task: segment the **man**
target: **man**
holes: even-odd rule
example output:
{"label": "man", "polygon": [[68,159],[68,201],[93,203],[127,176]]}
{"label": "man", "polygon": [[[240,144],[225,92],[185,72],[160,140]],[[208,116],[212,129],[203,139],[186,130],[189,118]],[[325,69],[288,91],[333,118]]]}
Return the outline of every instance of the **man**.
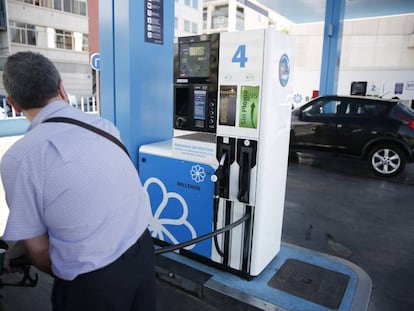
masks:
{"label": "man", "polygon": [[18,241],[10,251],[6,253],[5,270],[9,269],[8,261],[23,251],[31,258],[35,266],[55,277],[52,294],[53,310],[156,310],[155,285],[154,248],[147,227],[151,214],[148,199],[143,189],[135,167],[125,152],[113,142],[91,131],[76,125],[64,123],[41,123],[50,117],[64,117],[76,119],[91,124],[119,138],[119,133],[112,123],[95,115],[87,114],[70,106],[59,74],[52,62],[42,55],[31,52],[20,52],[8,57],[4,67],[3,82],[8,95],[7,99],[17,112],[22,112],[31,123],[26,134],[10,148],[3,157],[0,169],[10,213],[3,240]]}

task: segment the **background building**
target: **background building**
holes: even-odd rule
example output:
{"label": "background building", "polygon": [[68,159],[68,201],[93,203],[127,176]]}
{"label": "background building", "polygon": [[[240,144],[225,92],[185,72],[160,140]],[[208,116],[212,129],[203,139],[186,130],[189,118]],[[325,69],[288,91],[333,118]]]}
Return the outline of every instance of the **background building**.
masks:
{"label": "background building", "polygon": [[[89,64],[88,23],[88,13],[87,0],[0,0],[0,70],[2,70],[4,62],[8,55],[21,51],[29,50],[40,53],[52,60],[60,72],[67,92],[80,97],[92,95],[92,72]],[[0,84],[0,95],[5,93],[2,82]]]}
{"label": "background building", "polygon": [[202,20],[203,0],[175,0],[175,12],[174,29],[175,37],[186,36],[199,34],[203,33]]}
{"label": "background building", "polygon": [[[352,81],[364,81],[368,83],[367,95],[378,96],[386,98],[398,97],[408,101],[414,100],[414,13],[371,18],[349,19],[344,21],[337,94],[349,95]],[[312,96],[312,90],[318,90],[322,57],[324,22],[318,23],[293,24],[289,32],[295,38],[295,52],[294,79],[295,101],[299,104],[303,103]]]}
{"label": "background building", "polygon": [[262,5],[256,1],[252,0],[204,0],[203,11],[203,32],[206,33],[222,32],[227,31],[239,31],[275,27],[280,30],[288,29],[292,23],[288,20]]}

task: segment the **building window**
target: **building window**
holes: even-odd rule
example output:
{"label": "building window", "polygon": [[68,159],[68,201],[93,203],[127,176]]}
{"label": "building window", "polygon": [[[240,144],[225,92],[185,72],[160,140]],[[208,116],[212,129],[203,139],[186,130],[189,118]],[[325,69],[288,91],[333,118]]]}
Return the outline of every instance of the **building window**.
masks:
{"label": "building window", "polygon": [[186,20],[184,20],[184,31],[189,32],[190,32],[190,22]]}
{"label": "building window", "polygon": [[72,0],[63,0],[63,9],[66,13],[67,12],[71,13],[72,11]]}
{"label": "building window", "polygon": [[11,40],[14,43],[36,46],[42,48],[56,48],[82,52],[89,52],[89,43],[88,34],[84,34],[79,32],[73,32],[62,30],[58,30],[50,27],[46,27],[22,23],[10,20],[9,20]]}
{"label": "building window", "polygon": [[57,48],[64,49],[65,47],[65,38],[64,33],[66,33],[62,30],[56,30],[55,33],[55,47]]}
{"label": "building window", "polygon": [[192,0],[192,6],[194,9],[198,9],[198,0]]}
{"label": "building window", "polygon": [[18,1],[38,6],[45,7],[57,10],[62,11],[62,10],[69,13],[76,14],[84,16],[87,16],[87,0],[16,0]]}
{"label": "building window", "polygon": [[40,6],[46,7],[48,8],[52,8],[53,10],[53,0],[40,0]]}
{"label": "building window", "polygon": [[11,33],[11,41],[14,43],[30,45],[32,45],[36,46],[36,42],[37,42],[36,38],[37,36],[35,26],[30,24],[15,22],[16,21],[11,21],[9,22]]}
{"label": "building window", "polygon": [[206,30],[207,28],[207,15],[208,13],[207,8],[203,8],[203,29]]}
{"label": "building window", "polygon": [[228,5],[224,5],[222,6],[216,6],[214,11],[212,13],[212,26],[210,26],[214,29],[220,28],[224,28],[228,27]]}
{"label": "building window", "polygon": [[88,34],[81,34],[83,35],[82,38],[82,51],[85,52],[89,52],[89,41]]}
{"label": "building window", "polygon": [[71,32],[63,30],[60,30],[56,29],[55,34],[56,32],[55,38],[56,48],[70,50],[72,50],[72,36]]}
{"label": "building window", "polygon": [[86,1],[84,0],[72,0],[72,8],[71,13],[80,15],[85,16],[86,16]]}
{"label": "building window", "polygon": [[5,30],[7,27],[7,22],[6,9],[6,5],[5,1],[7,0],[0,0],[0,29],[1,29]]}
{"label": "building window", "polygon": [[198,24],[196,23],[192,23],[192,27],[191,32],[194,33],[198,33]]}
{"label": "building window", "polygon": [[191,0],[185,0],[184,3],[186,6],[191,6]]}
{"label": "building window", "polygon": [[243,29],[244,31],[244,8],[240,7],[237,7],[236,18],[236,30],[242,31]]}
{"label": "building window", "polygon": [[54,9],[57,10],[62,10],[62,0],[54,0]]}

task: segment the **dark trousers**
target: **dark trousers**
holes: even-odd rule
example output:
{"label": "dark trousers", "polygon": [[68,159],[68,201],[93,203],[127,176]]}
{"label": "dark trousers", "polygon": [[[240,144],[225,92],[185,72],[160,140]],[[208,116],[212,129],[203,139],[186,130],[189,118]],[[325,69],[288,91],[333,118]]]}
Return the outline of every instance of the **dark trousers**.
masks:
{"label": "dark trousers", "polygon": [[57,278],[55,279],[52,294],[52,303],[54,311],[146,311],[156,311],[156,285],[155,270],[154,249],[153,242],[147,229],[137,242],[115,261],[109,265],[98,270],[80,275],[71,281],[67,281]]}

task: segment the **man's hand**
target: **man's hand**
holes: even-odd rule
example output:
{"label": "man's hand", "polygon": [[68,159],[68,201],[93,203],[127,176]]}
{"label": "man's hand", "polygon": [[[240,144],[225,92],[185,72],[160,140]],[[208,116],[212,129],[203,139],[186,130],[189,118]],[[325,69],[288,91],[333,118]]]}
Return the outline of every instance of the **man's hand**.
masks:
{"label": "man's hand", "polygon": [[48,273],[52,275],[51,266],[51,262],[49,254],[49,239],[47,234],[42,234],[42,235],[28,239],[19,241],[17,242],[5,253],[3,261],[3,269],[7,272],[16,272],[20,270],[10,267],[10,260],[17,258],[23,255],[27,256],[31,260],[32,264],[42,271]]}
{"label": "man's hand", "polygon": [[15,270],[10,267],[10,260],[16,258],[17,258],[23,255],[27,255],[24,247],[22,241],[18,241],[12,245],[5,253],[3,259],[3,270],[7,272],[15,272],[19,270]]}

